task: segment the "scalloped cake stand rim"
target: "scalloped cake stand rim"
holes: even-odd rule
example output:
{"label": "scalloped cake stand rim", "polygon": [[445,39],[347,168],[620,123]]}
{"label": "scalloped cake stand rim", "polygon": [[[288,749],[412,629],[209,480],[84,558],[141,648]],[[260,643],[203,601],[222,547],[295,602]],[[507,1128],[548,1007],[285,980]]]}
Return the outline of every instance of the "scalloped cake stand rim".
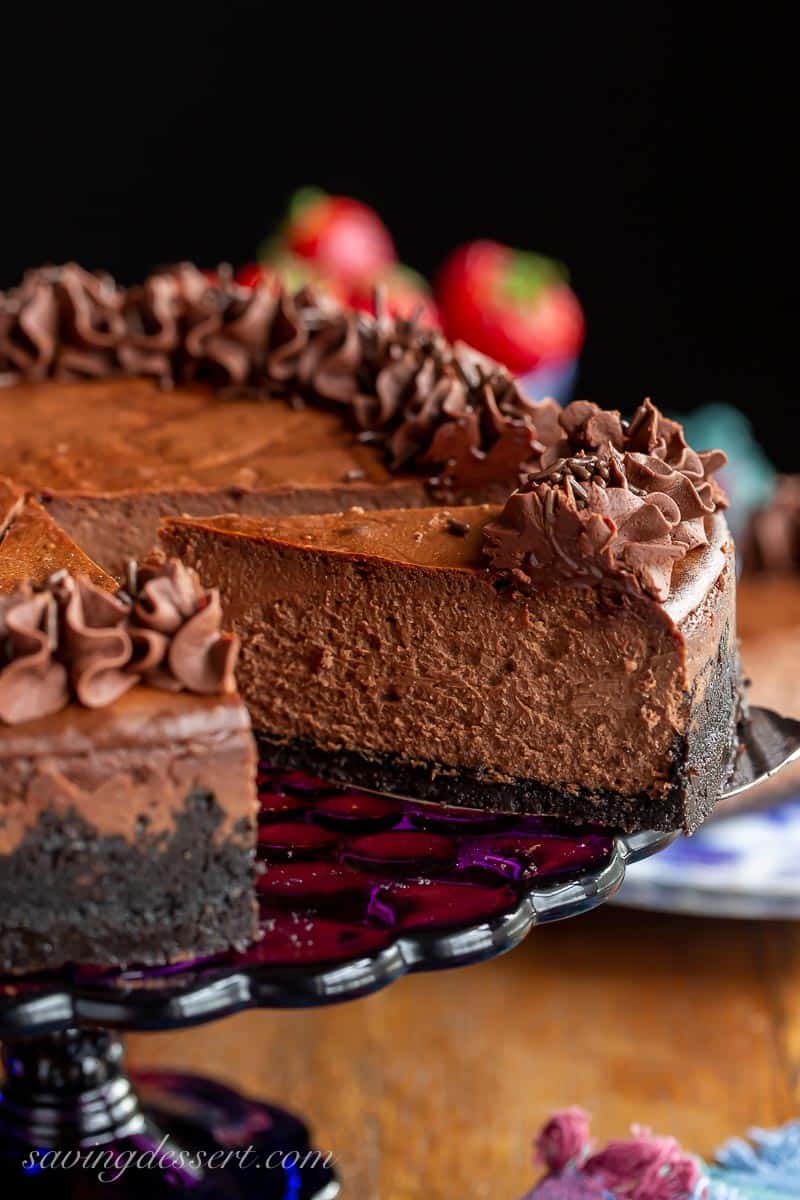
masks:
{"label": "scalloped cake stand rim", "polygon": [[211,965],[168,976],[155,987],[143,985],[140,973],[125,973],[111,986],[102,974],[97,980],[68,982],[58,978],[34,993],[29,993],[22,975],[19,995],[0,998],[0,1036],[7,1039],[48,1034],[76,1026],[136,1030],[158,1030],[199,1024],[251,1008],[285,1008],[315,1006],[355,999],[381,989],[410,972],[437,970],[471,965],[514,949],[536,925],[577,916],[607,901],[621,887],[627,866],[668,846],[678,834],[671,832],[647,832],[614,837],[611,857],[600,869],[542,887],[531,886],[514,909],[495,919],[458,927],[399,934],[391,943],[372,954],[317,967],[250,964]]}

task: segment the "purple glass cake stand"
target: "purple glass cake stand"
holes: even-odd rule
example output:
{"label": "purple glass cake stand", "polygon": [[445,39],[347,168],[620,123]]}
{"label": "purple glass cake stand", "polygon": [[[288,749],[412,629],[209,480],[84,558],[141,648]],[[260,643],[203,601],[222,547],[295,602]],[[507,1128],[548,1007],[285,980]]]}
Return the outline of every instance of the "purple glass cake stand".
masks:
{"label": "purple glass cake stand", "polygon": [[[361,997],[412,971],[459,966],[488,959],[516,946],[535,924],[575,916],[605,902],[621,886],[627,865],[670,844],[674,833],[619,835],[600,829],[571,830],[555,821],[428,805],[406,799],[335,787],[301,774],[274,770],[265,762],[260,771],[259,857],[264,869],[258,880],[262,938],[245,951],[162,967],[115,971],[78,965],[54,973],[0,979],[0,1036],[4,1040],[6,1077],[0,1104],[0,1182],[17,1183],[43,1197],[108,1196],[110,1179],[118,1197],[164,1197],[189,1189],[198,1197],[327,1200],[338,1194],[338,1183],[326,1158],[311,1149],[305,1125],[289,1114],[197,1076],[140,1072],[133,1081],[124,1070],[118,1031],[178,1029],[248,1008],[310,1006]],[[729,790],[741,791],[800,752],[800,724],[759,711]]]}

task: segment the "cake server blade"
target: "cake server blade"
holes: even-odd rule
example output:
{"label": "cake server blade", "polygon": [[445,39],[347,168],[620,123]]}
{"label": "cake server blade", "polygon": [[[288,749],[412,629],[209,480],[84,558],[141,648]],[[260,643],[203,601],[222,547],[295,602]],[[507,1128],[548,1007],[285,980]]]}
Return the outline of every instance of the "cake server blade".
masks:
{"label": "cake server blade", "polygon": [[800,720],[785,717],[767,708],[752,707],[740,731],[740,750],[731,779],[720,799],[725,800],[739,795],[776,774],[780,770],[800,758]]}

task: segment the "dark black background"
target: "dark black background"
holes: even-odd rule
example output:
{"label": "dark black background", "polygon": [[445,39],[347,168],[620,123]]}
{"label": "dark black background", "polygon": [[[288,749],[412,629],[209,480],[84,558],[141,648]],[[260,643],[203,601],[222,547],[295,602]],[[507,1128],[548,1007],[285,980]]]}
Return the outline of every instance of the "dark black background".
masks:
{"label": "dark black background", "polygon": [[792,30],[768,5],[728,11],[661,5],[484,5],[478,13],[452,5],[321,6],[303,3],[187,5],[163,4],[31,11],[6,19],[3,36],[3,228],[0,285],[11,284],[29,264],[74,258],[132,281],[153,264],[185,257],[207,263],[248,260],[296,185],[313,183],[372,202],[390,225],[404,261],[428,273],[456,243],[483,234],[567,260],[588,315],[589,331],[579,391],[626,410],[648,393],[666,407],[686,410],[708,399],[732,401],[751,415],[759,436],[784,469],[797,469],[796,354],[799,309],[796,239],[798,110]]}

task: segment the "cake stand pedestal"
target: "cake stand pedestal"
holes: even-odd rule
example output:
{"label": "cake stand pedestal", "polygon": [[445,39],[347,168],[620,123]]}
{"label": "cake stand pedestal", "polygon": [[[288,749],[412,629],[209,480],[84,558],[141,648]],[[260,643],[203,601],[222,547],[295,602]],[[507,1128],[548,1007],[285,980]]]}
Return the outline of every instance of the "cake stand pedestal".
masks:
{"label": "cake stand pedestal", "polygon": [[[83,966],[46,974],[0,979],[0,1025],[6,1077],[0,1097],[0,1182],[46,1198],[143,1197],[153,1200],[187,1191],[204,1200],[331,1200],[340,1193],[330,1155],[313,1149],[300,1119],[198,1076],[166,1072],[126,1075],[118,1032],[178,1029],[253,1007],[297,1007],[331,1003],[368,994],[409,972],[468,965],[515,947],[535,924],[576,916],[606,901],[621,885],[628,865],[670,844],[674,833],[615,834],[599,829],[576,830],[542,819],[445,808],[329,786],[308,776],[272,770],[265,762],[260,773],[260,857],[270,868],[259,878],[262,938],[245,952],[162,967],[113,971]],[[800,724],[756,709],[729,792],[740,792],[800,754]]]}
{"label": "cake stand pedestal", "polygon": [[6,1072],[0,1128],[0,1182],[21,1187],[23,1194],[46,1198],[115,1196],[123,1200],[144,1197],[155,1200],[184,1193],[223,1200],[330,1200],[339,1190],[330,1161],[310,1147],[307,1130],[299,1119],[277,1108],[241,1097],[230,1089],[200,1077],[177,1073],[140,1073],[131,1078],[124,1072],[122,1042],[108,1030],[72,1028],[60,1033],[21,1040],[6,1046],[4,1060]]}

